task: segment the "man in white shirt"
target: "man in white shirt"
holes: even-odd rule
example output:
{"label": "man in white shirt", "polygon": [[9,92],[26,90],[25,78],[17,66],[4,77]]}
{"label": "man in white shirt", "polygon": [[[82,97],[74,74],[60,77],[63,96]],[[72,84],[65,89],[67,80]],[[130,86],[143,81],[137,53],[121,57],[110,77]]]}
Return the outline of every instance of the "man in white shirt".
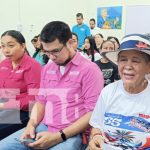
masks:
{"label": "man in white shirt", "polygon": [[96,27],[96,22],[94,18],[91,18],[89,22],[91,32],[92,36],[94,36],[99,33],[100,33],[100,28]]}

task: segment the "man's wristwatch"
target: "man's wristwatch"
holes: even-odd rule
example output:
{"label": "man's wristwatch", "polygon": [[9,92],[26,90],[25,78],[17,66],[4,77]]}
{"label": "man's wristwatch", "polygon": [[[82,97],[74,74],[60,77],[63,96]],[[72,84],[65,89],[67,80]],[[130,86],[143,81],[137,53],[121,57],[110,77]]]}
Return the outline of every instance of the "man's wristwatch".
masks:
{"label": "man's wristwatch", "polygon": [[67,140],[65,133],[61,130],[58,132],[60,132],[62,140],[65,141]]}

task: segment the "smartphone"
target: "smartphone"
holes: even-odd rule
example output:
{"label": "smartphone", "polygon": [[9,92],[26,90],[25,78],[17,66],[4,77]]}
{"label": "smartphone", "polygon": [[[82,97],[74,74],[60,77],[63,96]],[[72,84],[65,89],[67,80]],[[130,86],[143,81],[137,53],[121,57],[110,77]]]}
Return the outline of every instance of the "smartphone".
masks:
{"label": "smartphone", "polygon": [[22,140],[15,138],[15,140],[23,144],[27,144],[32,143],[36,141],[35,139],[20,139]]}

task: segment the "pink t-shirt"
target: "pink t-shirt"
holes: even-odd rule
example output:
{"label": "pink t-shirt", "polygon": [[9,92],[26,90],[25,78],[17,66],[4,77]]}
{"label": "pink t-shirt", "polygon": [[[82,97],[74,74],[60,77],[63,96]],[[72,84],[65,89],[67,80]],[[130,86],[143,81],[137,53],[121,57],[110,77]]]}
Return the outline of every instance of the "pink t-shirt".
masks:
{"label": "pink t-shirt", "polygon": [[43,69],[41,77],[41,82],[39,94],[38,98],[37,98],[39,102],[45,105],[45,116],[43,120],[43,124],[44,123],[49,126],[48,127],[50,132],[56,132],[68,126],[77,120],[82,116],[88,112],[93,110],[96,103],[99,95],[103,87],[104,82],[102,74],[100,70],[97,66],[97,65],[93,63],[86,59],[78,53],[76,53],[76,54],[72,60],[65,67],[65,71],[63,75],[62,75],[60,71],[60,67],[54,63],[53,62],[46,65]]}
{"label": "pink t-shirt", "polygon": [[13,70],[12,66],[12,62],[8,59],[6,59],[0,63],[0,99],[4,98],[8,99],[8,102],[5,102],[4,108],[15,108],[23,110],[27,110],[29,102],[30,102],[35,100],[35,96],[29,94],[29,90],[33,88],[37,88],[38,89],[40,85],[41,67],[41,65],[32,58],[26,54],[24,54],[20,63],[17,67],[17,68]]}

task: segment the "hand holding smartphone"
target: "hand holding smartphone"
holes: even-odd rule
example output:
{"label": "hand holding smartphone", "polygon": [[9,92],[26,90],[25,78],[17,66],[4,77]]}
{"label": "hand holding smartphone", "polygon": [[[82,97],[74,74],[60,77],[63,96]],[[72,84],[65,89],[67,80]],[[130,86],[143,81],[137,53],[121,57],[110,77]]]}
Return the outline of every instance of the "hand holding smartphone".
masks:
{"label": "hand holding smartphone", "polygon": [[15,140],[23,144],[27,144],[35,142],[37,140],[31,139],[20,139],[22,140],[15,138]]}

